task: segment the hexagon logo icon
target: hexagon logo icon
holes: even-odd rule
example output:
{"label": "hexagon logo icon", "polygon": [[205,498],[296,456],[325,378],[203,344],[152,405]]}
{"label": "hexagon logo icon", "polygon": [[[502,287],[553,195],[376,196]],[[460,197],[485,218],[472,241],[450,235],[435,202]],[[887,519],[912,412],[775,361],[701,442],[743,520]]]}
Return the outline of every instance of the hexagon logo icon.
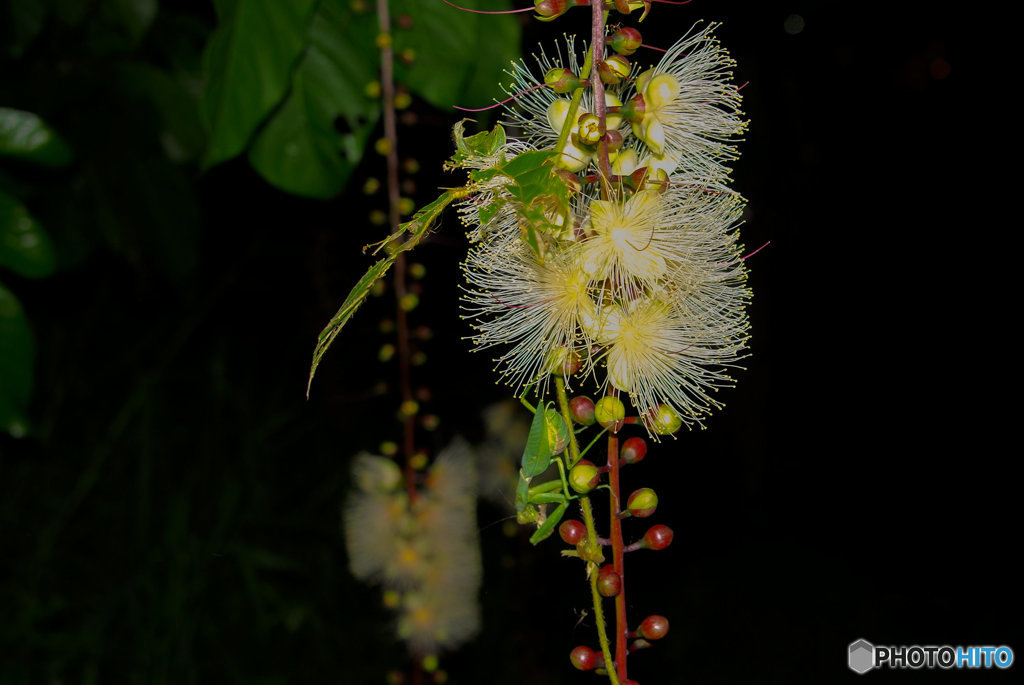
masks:
{"label": "hexagon logo icon", "polygon": [[863,674],[870,670],[874,667],[874,646],[865,640],[859,639],[849,645],[848,652],[848,665],[850,669],[859,674]]}

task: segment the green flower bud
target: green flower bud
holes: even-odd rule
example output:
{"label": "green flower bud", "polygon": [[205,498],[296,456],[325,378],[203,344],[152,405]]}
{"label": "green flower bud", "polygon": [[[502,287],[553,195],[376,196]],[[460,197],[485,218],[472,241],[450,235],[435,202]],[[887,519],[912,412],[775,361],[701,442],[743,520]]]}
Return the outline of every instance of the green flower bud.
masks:
{"label": "green flower bud", "polygon": [[648,423],[652,431],[659,435],[669,435],[675,433],[681,428],[682,420],[678,412],[668,404],[662,403],[648,414]]}
{"label": "green flower bud", "polygon": [[616,85],[629,76],[631,68],[630,62],[625,56],[616,54],[611,56],[607,59],[601,62],[599,66],[599,74],[602,82],[611,85]]}
{"label": "green flower bud", "polygon": [[597,486],[600,478],[600,473],[597,467],[593,464],[583,460],[575,465],[570,471],[568,480],[572,489],[581,494],[587,494]]}
{"label": "green flower bud", "polygon": [[642,488],[633,492],[629,497],[627,503],[627,508],[631,515],[638,518],[643,518],[651,516],[655,512],[658,502],[658,498],[654,490],[650,488]]}
{"label": "green flower bud", "polygon": [[590,145],[594,145],[601,139],[600,126],[600,121],[598,117],[591,113],[584,113],[578,118],[577,123],[579,139],[583,144]]}
{"label": "green flower bud", "polygon": [[595,416],[596,420],[602,427],[618,429],[620,423],[625,417],[625,406],[619,398],[610,396],[606,396],[598,400],[595,405]]}
{"label": "green flower bud", "polygon": [[642,38],[640,32],[633,28],[629,27],[625,27],[615,32],[609,39],[609,43],[614,51],[622,55],[632,55],[642,44]]}
{"label": "green flower bud", "polygon": [[548,86],[555,92],[561,94],[569,93],[581,87],[583,83],[579,76],[567,69],[563,68],[553,68],[545,74],[544,82]]}

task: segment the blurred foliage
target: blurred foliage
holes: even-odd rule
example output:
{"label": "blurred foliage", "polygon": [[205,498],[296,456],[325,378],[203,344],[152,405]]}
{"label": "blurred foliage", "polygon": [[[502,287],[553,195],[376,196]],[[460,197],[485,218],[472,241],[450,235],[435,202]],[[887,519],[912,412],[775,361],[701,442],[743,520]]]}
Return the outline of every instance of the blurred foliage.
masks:
{"label": "blurred foliage", "polygon": [[[333,0],[191,0],[8,0],[0,5],[0,285],[0,683],[69,682],[316,682],[342,672],[352,682],[376,681],[396,653],[379,599],[349,578],[340,538],[338,506],[347,487],[347,458],[360,449],[374,449],[381,435],[363,435],[339,453],[334,435],[340,415],[349,426],[372,424],[390,405],[386,394],[370,390],[386,371],[342,358],[328,366],[334,379],[308,404],[302,395],[316,333],[333,310],[353,265],[333,257],[376,237],[350,217],[367,215],[366,198],[313,203],[294,196],[330,199],[341,193],[354,170],[377,131],[379,102],[367,87],[378,75],[374,4]],[[519,20],[488,21],[489,40],[482,39],[478,21],[443,5],[395,1],[395,48],[411,62],[399,65],[397,77],[409,86],[425,140],[405,147],[446,146],[452,117],[430,108],[489,101],[499,92],[492,74],[519,50]],[[373,341],[352,348],[354,358],[373,358]]]}

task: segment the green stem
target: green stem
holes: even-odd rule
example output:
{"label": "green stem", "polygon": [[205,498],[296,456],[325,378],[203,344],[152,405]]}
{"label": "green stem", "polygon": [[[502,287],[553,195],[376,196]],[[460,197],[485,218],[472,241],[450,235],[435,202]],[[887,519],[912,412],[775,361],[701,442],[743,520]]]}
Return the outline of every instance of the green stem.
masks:
{"label": "green stem", "polygon": [[[585,495],[580,498],[580,504],[587,533],[587,552],[586,556],[587,574],[590,581],[592,601],[599,642],[610,682],[614,685],[621,685],[612,657],[603,610],[602,599],[597,587],[598,571],[599,567],[596,559],[603,560],[590,500]],[[564,420],[571,426],[571,419],[564,381],[561,377],[556,377],[556,390],[560,410]],[[574,464],[579,461],[579,448],[574,431],[569,430],[569,451]]]}
{"label": "green stem", "polygon": [[[570,107],[560,134],[555,148],[556,154],[560,155],[568,139],[569,134],[575,121],[582,96],[584,88],[580,87],[575,90],[571,99]],[[581,79],[585,80],[590,73],[593,60],[593,51],[588,51],[585,61],[580,74]]]}

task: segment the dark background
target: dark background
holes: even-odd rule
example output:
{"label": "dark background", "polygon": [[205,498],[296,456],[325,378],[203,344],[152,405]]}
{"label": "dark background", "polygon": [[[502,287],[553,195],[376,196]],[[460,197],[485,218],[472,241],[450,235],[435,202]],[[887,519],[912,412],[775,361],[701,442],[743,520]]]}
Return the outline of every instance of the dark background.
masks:
{"label": "dark background", "polygon": [[[1011,222],[983,209],[998,201],[975,151],[1013,133],[995,121],[982,144],[975,112],[992,106],[990,92],[967,71],[969,6],[950,11],[928,2],[865,3],[799,2],[695,2],[685,7],[655,6],[644,40],[663,46],[701,17],[725,22],[717,33],[737,61],[750,125],[734,184],[750,201],[742,238],[749,249],[772,244],[750,260],[752,355],[706,430],[680,434],[624,474],[626,489],[654,484],[662,498],[657,520],[676,529],[672,548],[628,558],[630,615],[666,614],[673,630],[660,645],[631,659],[631,675],[642,683],[852,682],[844,657],[848,643],[1023,646],[1017,450],[1013,438],[1016,369],[1010,339]],[[325,359],[308,402],[303,391],[315,337],[369,261],[358,248],[384,233],[366,220],[384,199],[360,193],[363,177],[382,174],[379,158],[367,158],[344,195],[328,202],[305,200],[273,190],[240,159],[200,174],[196,163],[180,165],[171,177],[127,184],[133,150],[153,145],[142,109],[132,109],[71,32],[49,25],[25,59],[5,64],[1,104],[41,111],[87,154],[90,173],[19,171],[34,211],[52,225],[64,268],[43,281],[6,276],[35,327],[37,363],[30,438],[0,437],[0,682],[382,682],[385,670],[408,666],[377,593],[350,577],[338,522],[352,455],[400,435],[394,416],[396,366],[375,361],[391,300],[370,300]],[[594,640],[592,620],[577,613],[589,603],[578,565],[559,559],[554,541],[532,550],[524,539],[503,536],[500,508],[482,503],[479,513],[485,567],[482,635],[442,662],[452,682],[533,683],[598,682],[569,668],[568,649]],[[440,234],[416,251],[427,272],[413,323],[430,326],[434,337],[420,345],[431,363],[414,371],[442,425],[419,441],[435,451],[456,433],[481,437],[479,407],[504,396],[491,382],[488,356],[470,354],[458,308],[458,264],[466,247],[452,216]],[[420,160],[416,197],[427,201],[432,187],[459,183],[439,173],[456,116],[416,102],[417,126],[400,130],[402,152]],[[1004,672],[866,674],[865,680],[1010,682],[1022,666]],[[62,68],[80,91],[73,110],[54,108],[50,77]],[[553,26],[529,26],[527,44],[586,24],[584,10]],[[208,31],[215,17],[203,3],[184,3],[177,12]],[[113,206],[121,238],[106,240],[103,221],[78,212]],[[153,217],[147,187],[178,197]],[[134,193],[135,202],[105,204],[104,197]],[[784,29],[794,13],[805,21],[798,34]]]}

